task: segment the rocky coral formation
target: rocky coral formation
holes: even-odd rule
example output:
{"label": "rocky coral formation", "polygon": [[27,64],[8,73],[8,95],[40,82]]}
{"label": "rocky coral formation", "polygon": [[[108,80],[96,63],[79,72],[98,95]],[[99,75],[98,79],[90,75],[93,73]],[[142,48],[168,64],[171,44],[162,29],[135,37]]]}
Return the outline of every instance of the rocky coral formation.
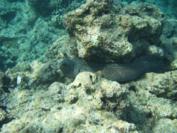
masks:
{"label": "rocky coral formation", "polygon": [[[126,109],[124,118],[130,122],[137,123],[142,129],[143,128],[143,132],[147,133],[150,132],[160,133],[160,131],[164,130],[165,132],[169,132],[171,133],[177,129],[174,128],[176,123],[175,122],[177,117],[176,114],[177,113],[176,102],[176,75],[177,71],[172,71],[174,72],[169,72],[161,74],[150,73],[146,75],[146,78],[136,82],[133,82],[129,84],[127,84],[130,91],[130,93],[128,96],[129,102],[130,100],[130,105],[128,109]],[[167,120],[167,124],[165,121],[164,127],[162,126],[164,125],[160,122]],[[148,128],[147,124],[148,125],[152,127],[152,129]],[[145,124],[144,127],[142,127],[142,122]],[[127,111],[127,115],[125,115],[126,113]],[[174,119],[174,124],[173,122]]]}
{"label": "rocky coral formation", "polygon": [[75,8],[80,5],[82,0],[71,0],[65,5],[65,0],[26,0],[28,1],[23,0],[19,1],[20,0],[1,0],[0,3],[0,46],[0,60],[1,58],[0,69],[3,70],[15,66],[18,62],[25,61],[31,61],[39,58],[44,61],[44,56],[41,56],[46,52],[48,48],[58,37],[67,34],[63,27],[63,14],[70,10]]}
{"label": "rocky coral formation", "polygon": [[[4,72],[0,72],[0,132],[5,133],[83,133],[162,133],[172,133],[176,132],[177,122],[177,84],[176,55],[176,20],[166,18],[160,10],[152,5],[144,3],[133,3],[129,5],[123,4],[119,1],[105,0],[88,0],[81,7],[71,12],[66,15],[66,24],[69,35],[60,31],[62,34],[52,45],[45,55],[44,62],[37,60],[30,62],[26,61],[22,62],[18,62],[16,66]],[[33,11],[31,15],[39,16],[33,21],[29,18],[33,25],[32,31],[24,33],[36,33],[32,38],[33,44],[40,44],[41,39],[49,43],[50,37],[54,38],[59,35],[52,25],[50,18],[59,17],[61,12],[67,12],[67,9],[58,12],[52,17],[50,13],[55,11],[57,7],[56,2],[63,3],[65,8],[76,0],[70,0],[65,3],[61,1],[44,0],[40,7],[36,7],[42,0],[28,0],[26,11]],[[8,37],[0,37],[1,42],[6,46],[19,41],[13,40],[23,34],[15,29],[14,36]],[[10,27],[15,21],[21,13],[17,14],[16,18],[8,21]],[[50,27],[51,32],[42,33],[47,29]],[[3,26],[0,35],[5,35]],[[23,1],[15,1],[22,6]],[[21,30],[23,31],[23,26],[18,23]],[[12,4],[14,0],[8,0]],[[1,16],[6,13],[2,11]],[[26,30],[31,30],[28,26]],[[3,54],[2,58],[6,60]],[[46,11],[42,12],[45,7]],[[42,31],[43,26],[46,27]],[[18,42],[22,45],[24,43]],[[40,46],[36,45],[40,49]]]}
{"label": "rocky coral formation", "polygon": [[75,37],[74,38],[77,42],[78,56],[86,59],[90,58],[101,58],[105,60],[109,60],[116,59],[114,60],[123,59],[134,57],[143,53],[148,52],[145,50],[152,45],[158,46],[159,38],[162,25],[161,21],[163,17],[162,13],[156,8],[152,6],[145,4],[132,5],[121,8],[117,7],[115,12],[111,1],[107,0],[100,1],[96,1],[88,0],[86,4],[82,5],[79,9],[69,13],[66,17],[66,25],[71,37]]}
{"label": "rocky coral formation", "polygon": [[[67,85],[57,82],[52,83],[47,90],[30,90],[15,90],[9,95],[9,99],[7,102],[7,106],[11,115],[15,117],[15,120],[3,126],[1,131],[2,133],[9,132],[22,132],[26,133],[35,131],[36,133],[45,132],[50,132],[52,133],[59,132],[116,132],[121,131],[126,133],[127,131],[131,133],[137,133],[135,124],[128,123],[117,118],[110,112],[105,111],[115,109],[119,110],[120,114],[125,107],[124,99],[127,92],[126,88],[122,87],[119,83],[106,80],[107,79],[101,79],[93,73],[87,72],[80,72],[77,76],[73,82],[67,86]],[[115,101],[110,100],[113,98]]]}
{"label": "rocky coral formation", "polygon": [[[151,73],[147,74],[145,79],[138,81],[122,85],[117,82],[104,79],[90,72],[82,72],[78,74],[73,82],[67,85],[59,82],[52,83],[47,89],[33,90],[20,90],[16,89],[11,92],[8,97],[6,103],[10,115],[14,117],[14,120],[3,126],[1,131],[2,133],[11,132],[22,132],[26,133],[35,131],[36,133],[47,132],[55,133],[58,132],[108,132],[137,133],[142,131],[146,133],[151,132],[158,133],[162,130],[169,132],[175,131],[175,127],[177,116],[176,117],[177,111],[175,100],[171,101],[175,96],[170,95],[175,88],[173,88],[176,84],[176,76],[177,71],[173,71],[173,79],[171,76],[171,72],[160,74]],[[167,81],[164,86],[164,80]],[[163,120],[165,122],[165,128]]]}
{"label": "rocky coral formation", "polygon": [[2,11],[0,15],[0,35],[1,53],[0,57],[1,59],[1,64],[0,68],[2,69],[6,69],[13,66],[18,62],[16,61],[22,61],[24,60],[29,61],[35,59],[39,57],[43,54],[47,47],[46,44],[49,44],[56,39],[57,35],[56,34],[60,32],[53,26],[50,26],[51,21],[45,20],[43,18],[39,18],[31,8],[25,1],[12,1],[2,0],[0,3],[0,10]]}
{"label": "rocky coral formation", "polygon": [[154,4],[160,8],[167,16],[171,17],[175,17],[176,19],[177,15],[176,12],[176,8],[175,8],[177,5],[177,4],[176,0],[161,1],[155,0],[119,0],[126,3],[134,2],[138,3],[139,2],[147,2],[153,4]]}
{"label": "rocky coral formation", "polygon": [[157,95],[155,96],[160,97],[168,99],[175,100],[176,98],[176,88],[177,88],[176,84],[177,80],[176,81],[177,77],[177,74],[176,76],[177,72],[175,71],[171,71],[173,72],[167,72],[162,74],[150,73],[146,74],[146,80],[144,81],[140,81],[136,82],[136,87],[139,86],[138,88],[141,88],[142,86],[152,94]]}
{"label": "rocky coral formation", "polygon": [[77,49],[75,45],[75,41],[71,39],[70,39],[68,35],[65,35],[56,40],[48,50],[46,53],[46,57],[50,60],[53,59],[68,58],[72,58],[77,57]]}

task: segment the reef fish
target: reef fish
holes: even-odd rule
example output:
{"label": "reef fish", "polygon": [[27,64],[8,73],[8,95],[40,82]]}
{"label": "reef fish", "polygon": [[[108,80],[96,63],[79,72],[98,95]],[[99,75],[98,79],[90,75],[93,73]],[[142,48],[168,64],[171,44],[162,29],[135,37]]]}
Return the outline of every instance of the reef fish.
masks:
{"label": "reef fish", "polygon": [[121,83],[130,82],[128,81],[136,80],[145,74],[145,73],[150,72],[161,72],[169,70],[166,64],[163,60],[146,58],[141,58],[131,63],[125,64],[119,64],[115,63],[111,64],[107,64],[101,71],[101,75],[105,78],[110,80],[117,81]]}

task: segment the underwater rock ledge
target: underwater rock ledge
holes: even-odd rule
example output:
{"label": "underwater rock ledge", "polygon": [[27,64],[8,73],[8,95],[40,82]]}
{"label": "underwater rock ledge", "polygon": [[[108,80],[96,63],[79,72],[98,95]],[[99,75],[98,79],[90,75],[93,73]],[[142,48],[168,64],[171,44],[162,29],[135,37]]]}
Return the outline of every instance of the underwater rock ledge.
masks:
{"label": "underwater rock ledge", "polygon": [[119,61],[120,59],[125,60],[135,57],[148,52],[149,47],[153,45],[160,47],[160,37],[162,26],[163,15],[157,7],[142,3],[135,6],[134,5],[122,6],[121,7],[121,3],[113,7],[111,0],[101,0],[103,1],[95,0],[87,0],[87,2],[77,9],[67,14],[65,18],[66,18],[65,23],[67,29],[72,39],[75,39],[77,47],[79,57],[86,59],[92,58],[91,61],[95,58],[101,59],[103,61],[109,61],[114,60]]}

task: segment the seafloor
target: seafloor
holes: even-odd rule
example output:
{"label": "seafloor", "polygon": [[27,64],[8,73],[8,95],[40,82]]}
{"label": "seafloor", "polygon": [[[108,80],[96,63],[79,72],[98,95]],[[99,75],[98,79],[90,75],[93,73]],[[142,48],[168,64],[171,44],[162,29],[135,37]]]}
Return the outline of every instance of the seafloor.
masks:
{"label": "seafloor", "polygon": [[171,0],[85,0],[0,0],[0,132],[3,133],[177,133],[177,7],[177,0]]}

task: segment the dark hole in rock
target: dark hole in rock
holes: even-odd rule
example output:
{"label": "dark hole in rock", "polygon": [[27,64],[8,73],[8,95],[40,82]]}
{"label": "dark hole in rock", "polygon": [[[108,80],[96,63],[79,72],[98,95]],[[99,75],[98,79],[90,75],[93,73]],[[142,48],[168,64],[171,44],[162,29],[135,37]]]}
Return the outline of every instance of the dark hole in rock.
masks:
{"label": "dark hole in rock", "polygon": [[29,0],[29,2],[32,7],[36,13],[37,14],[41,16],[46,17],[52,13],[52,7],[50,7],[50,0]]}
{"label": "dark hole in rock", "polygon": [[15,11],[12,11],[8,12],[4,14],[0,15],[1,19],[8,23],[14,19],[16,15],[16,12]]}
{"label": "dark hole in rock", "polygon": [[0,122],[0,127],[1,129],[3,125],[7,123],[8,123],[14,119],[12,118],[8,118],[4,119],[4,120]]}

